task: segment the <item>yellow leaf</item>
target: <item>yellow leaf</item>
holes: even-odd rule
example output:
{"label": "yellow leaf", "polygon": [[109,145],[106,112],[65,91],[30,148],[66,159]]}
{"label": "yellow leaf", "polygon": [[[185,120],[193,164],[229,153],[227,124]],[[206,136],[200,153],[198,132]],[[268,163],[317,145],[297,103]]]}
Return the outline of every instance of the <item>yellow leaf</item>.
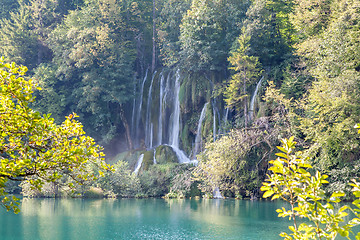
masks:
{"label": "yellow leaf", "polygon": [[274,191],[270,190],[266,191],[263,195],[263,198],[265,198],[269,197],[274,194]]}

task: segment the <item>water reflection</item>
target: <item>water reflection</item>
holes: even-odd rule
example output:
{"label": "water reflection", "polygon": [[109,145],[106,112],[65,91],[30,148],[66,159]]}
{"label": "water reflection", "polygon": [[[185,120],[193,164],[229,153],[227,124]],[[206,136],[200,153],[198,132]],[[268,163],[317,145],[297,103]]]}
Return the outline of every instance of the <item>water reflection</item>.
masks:
{"label": "water reflection", "polygon": [[16,215],[11,213],[1,212],[0,225],[1,239],[86,239],[279,239],[278,235],[282,230],[287,229],[288,221],[283,219],[278,219],[275,209],[282,206],[283,202],[272,202],[260,201],[256,202],[248,201],[211,199],[191,200],[136,199],[110,200],[54,199],[23,199],[20,214]]}

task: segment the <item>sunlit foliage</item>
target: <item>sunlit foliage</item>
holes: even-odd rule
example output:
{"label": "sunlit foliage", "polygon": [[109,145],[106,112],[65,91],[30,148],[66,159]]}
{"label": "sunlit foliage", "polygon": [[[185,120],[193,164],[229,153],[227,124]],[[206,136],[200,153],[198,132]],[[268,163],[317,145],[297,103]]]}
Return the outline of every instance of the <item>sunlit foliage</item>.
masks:
{"label": "sunlit foliage", "polygon": [[[2,205],[9,210],[19,211],[16,198],[10,199],[4,187],[6,182],[10,180],[15,181],[26,181],[29,177],[33,177],[28,180],[31,186],[40,190],[45,182],[54,182],[66,175],[70,176],[76,182],[80,182],[89,179],[95,179],[96,176],[86,171],[89,163],[96,164],[99,168],[99,175],[109,167],[101,159],[103,155],[99,146],[95,144],[93,139],[85,135],[81,123],[75,120],[77,114],[72,114],[67,117],[63,123],[59,125],[55,124],[53,119],[49,115],[42,115],[38,112],[33,110],[30,106],[35,100],[33,96],[34,86],[31,79],[26,79],[24,76],[28,68],[22,66],[18,66],[14,63],[4,63],[2,58],[0,61],[0,131],[1,135],[0,140],[0,196]],[[73,184],[69,184],[70,189]]]}

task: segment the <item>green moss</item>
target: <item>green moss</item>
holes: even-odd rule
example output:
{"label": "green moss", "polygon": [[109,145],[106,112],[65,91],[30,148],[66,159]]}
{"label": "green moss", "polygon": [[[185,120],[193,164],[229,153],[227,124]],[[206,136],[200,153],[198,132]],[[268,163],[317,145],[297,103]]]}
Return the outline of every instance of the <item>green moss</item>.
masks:
{"label": "green moss", "polygon": [[180,137],[181,137],[182,147],[188,154],[191,151],[192,147],[192,142],[191,133],[190,133],[188,124],[185,124],[181,133]]}
{"label": "green moss", "polygon": [[174,163],[178,163],[178,161],[177,157],[175,153],[170,146],[162,145],[156,148],[156,155],[155,153],[157,163],[159,164]]}
{"label": "green moss", "polygon": [[144,170],[148,170],[150,166],[154,164],[153,153],[153,151],[146,151],[144,154],[142,165],[141,169]]}

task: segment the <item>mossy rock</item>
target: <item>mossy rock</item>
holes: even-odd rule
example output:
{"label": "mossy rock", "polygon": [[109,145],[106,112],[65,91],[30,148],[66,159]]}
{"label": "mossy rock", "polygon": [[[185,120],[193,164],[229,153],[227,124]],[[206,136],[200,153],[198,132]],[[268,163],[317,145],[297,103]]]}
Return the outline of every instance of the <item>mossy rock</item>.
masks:
{"label": "mossy rock", "polygon": [[156,148],[156,155],[155,153],[156,160],[158,164],[174,163],[178,163],[178,159],[175,152],[174,152],[170,146],[164,145],[162,145]]}
{"label": "mossy rock", "polygon": [[142,170],[146,170],[146,171],[148,170],[150,166],[154,164],[154,160],[153,158],[154,154],[153,150],[149,151],[146,151],[144,154],[143,160],[141,168]]}

